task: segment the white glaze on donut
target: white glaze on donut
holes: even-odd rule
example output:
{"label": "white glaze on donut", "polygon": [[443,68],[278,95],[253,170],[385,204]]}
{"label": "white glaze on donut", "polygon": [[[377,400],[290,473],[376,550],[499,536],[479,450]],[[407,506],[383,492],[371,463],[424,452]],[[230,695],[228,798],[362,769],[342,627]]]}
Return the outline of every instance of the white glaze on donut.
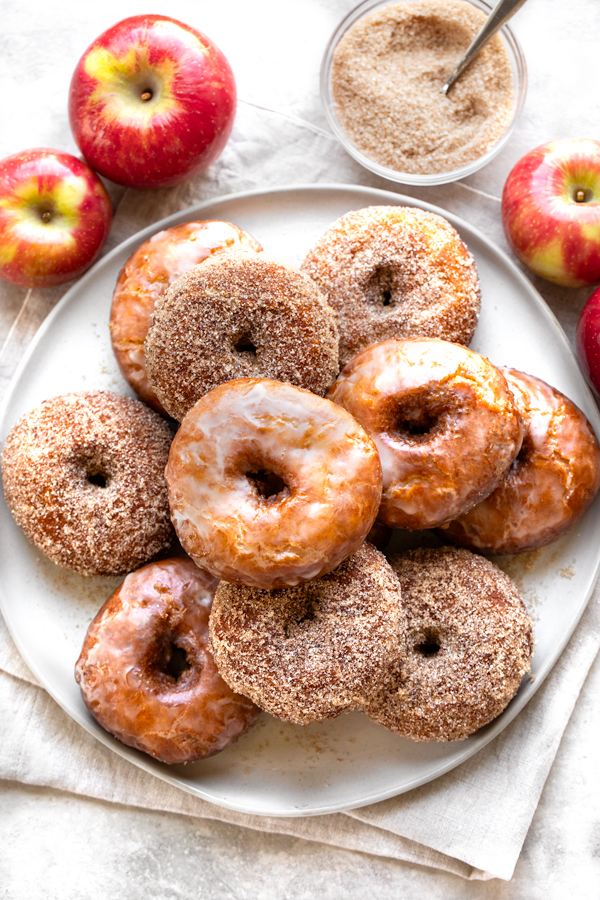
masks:
{"label": "white glaze on donut", "polygon": [[536,377],[511,369],[502,369],[526,426],[522,448],[505,478],[492,494],[462,516],[445,526],[442,533],[445,538],[466,547],[488,553],[503,554],[535,549],[557,540],[580,520],[597,494],[600,484],[600,447],[589,423],[579,408],[563,394]]}
{"label": "white glaze on donut", "polygon": [[234,694],[220,676],[209,648],[209,615],[217,581],[186,558],[172,558],[145,566],[130,575],[106,602],[89,627],[74,673],[85,703],[102,726],[124,743],[169,764],[187,762],[213,755],[237,739],[255,722],[260,712],[247,698]]}
{"label": "white glaze on donut", "polygon": [[[204,396],[185,417],[173,443],[166,472],[173,523],[184,548],[198,564],[224,580],[265,588],[292,586],[327,573],[358,548],[373,525],[381,494],[381,469],[375,445],[350,415],[329,401],[291,385],[265,379],[239,379],[220,386]],[[261,489],[255,477],[263,478],[267,472],[278,481],[278,490],[271,494]]]}
{"label": "white glaze on donut", "polygon": [[504,378],[486,358],[462,346],[435,339],[416,339],[390,340],[367,348],[345,367],[326,396],[347,409],[363,426],[377,446],[383,470],[383,496],[378,518],[390,527],[410,529],[432,528],[455,517],[472,506],[494,489],[507,472],[521,445],[523,426]]}

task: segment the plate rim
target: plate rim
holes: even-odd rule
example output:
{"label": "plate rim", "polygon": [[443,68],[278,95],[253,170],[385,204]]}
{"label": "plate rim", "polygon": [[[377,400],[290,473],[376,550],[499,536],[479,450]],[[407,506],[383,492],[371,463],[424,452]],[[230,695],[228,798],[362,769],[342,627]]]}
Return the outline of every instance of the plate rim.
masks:
{"label": "plate rim", "polygon": [[[364,195],[381,198],[385,205],[405,205],[420,208],[444,217],[458,230],[462,228],[476,236],[493,256],[497,257],[511,272],[577,367],[583,391],[591,410],[592,427],[597,435],[600,430],[600,415],[591,390],[582,373],[562,326],[542,296],[510,257],[487,236],[460,216],[431,203],[392,191],[363,185],[326,182],[320,183],[279,185],[234,192],[199,202],[162,218],[129,236],[103,256],[67,290],[42,322],[27,347],[9,383],[0,410],[0,436],[7,428],[6,418],[22,377],[43,338],[55,320],[89,282],[94,280],[98,271],[111,266],[115,258],[129,249],[130,253],[151,236],[182,221],[192,221],[197,214],[213,207],[255,197],[263,198],[273,194],[324,193]],[[345,804],[337,803],[307,808],[297,805],[283,809],[258,810],[224,798],[218,798],[192,784],[184,783],[159,762],[124,745],[102,729],[84,708],[81,713],[68,707],[47,683],[36,663],[13,630],[6,608],[4,584],[0,578],[0,606],[9,632],[20,654],[42,686],[67,714],[96,739],[118,755],[167,783],[217,806],[251,815],[281,817],[293,817],[330,814],[363,807],[397,796],[436,779],[460,765],[481,750],[512,722],[542,685],[567,645],[588,605],[600,571],[600,553],[588,576],[586,590],[576,614],[552,653],[548,658],[527,691],[516,696],[500,716],[462,744],[462,752],[439,764],[434,775],[428,774],[414,778],[406,785],[393,787]]]}

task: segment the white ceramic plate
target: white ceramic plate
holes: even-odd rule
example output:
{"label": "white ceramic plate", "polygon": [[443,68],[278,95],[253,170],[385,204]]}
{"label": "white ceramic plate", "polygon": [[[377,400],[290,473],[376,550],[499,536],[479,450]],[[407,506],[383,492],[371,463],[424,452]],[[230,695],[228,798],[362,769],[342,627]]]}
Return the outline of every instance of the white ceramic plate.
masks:
{"label": "white ceramic plate", "polygon": [[[119,754],[166,781],[218,805],[250,813],[288,816],[327,813],[360,806],[401,793],[447,772],[483,747],[511,721],[541,684],[566,643],[588,601],[599,566],[600,502],[595,503],[579,526],[560,541],[541,551],[499,561],[518,582],[536,624],[535,681],[525,680],[517,696],[498,719],[463,742],[439,744],[414,743],[389,732],[357,713],[312,726],[294,726],[263,715],[256,728],[216,757],[185,766],[168,767],[117,742],[93,721],[82,701],[72,671],[90,620],[121,579],[84,579],[48,562],[26,541],[4,505],[0,509],[0,534],[4,551],[0,582],[2,610],[20,652],[47,690],[76,721]],[[454,224],[476,258],[482,286],[482,314],[472,346],[497,364],[513,366],[541,377],[567,394],[583,409],[599,434],[598,412],[560,327],[533,287],[506,256],[466,223],[442,211],[397,194],[358,187],[313,186],[239,194],[186,210],[141,232],[107,255],[66,294],[38,333],[12,384],[0,425],[2,445],[16,419],[46,398],[74,390],[97,388],[130,393],[113,359],[107,325],[112,293],[119,271],[135,248],[157,230],[186,221],[211,218],[230,220],[255,236],[270,255],[297,266],[317,238],[340,214],[369,205],[408,204],[440,212]]]}

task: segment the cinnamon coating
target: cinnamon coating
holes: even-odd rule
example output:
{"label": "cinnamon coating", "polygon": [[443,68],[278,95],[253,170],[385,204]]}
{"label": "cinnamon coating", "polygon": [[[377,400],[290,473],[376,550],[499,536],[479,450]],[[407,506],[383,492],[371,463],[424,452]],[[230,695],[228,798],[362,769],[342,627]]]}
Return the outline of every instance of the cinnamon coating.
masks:
{"label": "cinnamon coating", "polygon": [[474,259],[456,231],[444,217],[417,208],[398,206],[366,207],[345,214],[329,228],[307,255],[301,267],[316,283],[336,312],[340,337],[340,367],[344,365],[365,347],[391,338],[418,337],[436,337],[467,345],[473,337],[480,309],[480,287]]}
{"label": "cinnamon coating", "polygon": [[135,250],[119,274],[112,301],[109,325],[113,351],[123,376],[140,398],[162,414],[166,413],[149,383],[146,373],[144,343],[156,304],[173,281],[196,265],[216,254],[237,248],[260,253],[263,247],[248,234],[231,223],[210,220],[184,223],[156,233]]}
{"label": "cinnamon coating", "polygon": [[521,445],[524,427],[504,377],[486,358],[464,347],[439,339],[414,339],[386,341],[365,349],[343,369],[327,396],[347,409],[363,426],[378,448],[383,472],[383,496],[378,518],[390,527],[413,530],[431,528],[453,519],[480,501],[496,487],[507,472]]}
{"label": "cinnamon coating", "polygon": [[159,302],[145,344],[148,377],[159,399],[170,415],[179,421],[202,395],[226,381],[239,378],[268,378],[288,382],[322,395],[338,373],[338,336],[333,312],[315,285],[306,275],[259,254],[232,252],[213,258],[178,279]]}
{"label": "cinnamon coating", "polygon": [[234,693],[219,675],[208,644],[208,623],[211,604],[217,581],[186,558],[174,558],[150,564],[129,575],[103,606],[89,627],[75,670],[75,676],[86,704],[99,723],[122,742],[169,764],[184,763],[214,755],[239,738],[258,718],[260,711],[250,700]]}
{"label": "cinnamon coating", "polygon": [[326,574],[359,548],[374,522],[381,496],[381,470],[377,449],[363,429],[344,409],[297,386],[265,379],[241,379],[225,383],[204,396],[187,414],[173,442],[166,471],[173,522],[182,545],[199,566],[228,581],[267,589],[295,585]]}
{"label": "cinnamon coating", "polygon": [[464,549],[444,547],[439,549],[418,549],[393,557],[391,563],[399,579],[407,621],[405,645],[392,667],[388,684],[362,709],[370,718],[387,728],[416,741],[449,741],[462,740],[498,716],[516,693],[523,677],[529,672],[534,643],[532,622],[513,583],[499,568],[489,561]]}
{"label": "cinnamon coating", "polygon": [[365,702],[385,677],[392,657],[396,658],[403,644],[405,622],[398,582],[385,557],[369,544],[363,544],[356,553],[327,575],[297,587],[268,591],[221,582],[217,590],[210,621],[211,646],[221,674],[233,688],[249,697],[263,709],[280,718],[302,724],[336,716]]}
{"label": "cinnamon coating", "polygon": [[3,482],[7,503],[15,520],[32,543],[54,562],[85,575],[124,574],[138,567],[168,547],[174,537],[170,519],[164,471],[173,434],[165,421],[141,402],[107,391],[88,391],[68,394],[47,400],[19,420],[10,432],[2,454]]}
{"label": "cinnamon coating", "polygon": [[470,510],[443,528],[443,537],[463,546],[486,553],[501,554],[515,553],[542,547],[558,539],[579,521],[591,504],[600,486],[600,448],[596,436],[582,411],[562,393],[535,377],[513,369],[502,369],[526,426],[522,448],[506,476],[494,492]]}

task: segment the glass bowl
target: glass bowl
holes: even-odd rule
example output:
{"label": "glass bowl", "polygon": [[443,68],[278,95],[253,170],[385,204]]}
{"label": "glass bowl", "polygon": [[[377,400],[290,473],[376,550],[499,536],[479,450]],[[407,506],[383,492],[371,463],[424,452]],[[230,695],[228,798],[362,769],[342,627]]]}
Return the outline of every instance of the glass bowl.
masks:
{"label": "glass bowl", "polygon": [[[525,59],[522,49],[509,27],[505,24],[498,32],[502,37],[507,51],[513,78],[514,101],[511,119],[506,129],[494,145],[481,156],[459,168],[428,174],[404,173],[383,165],[369,157],[355,145],[343,128],[338,118],[332,90],[331,76],[334,52],[340,40],[355,22],[371,11],[394,5],[397,0],[364,0],[341,21],[330,39],[326,49],[321,68],[321,94],[328,121],[335,135],[347,152],[365,168],[386,179],[408,185],[438,185],[458,180],[474,173],[491,161],[501,150],[509,139],[523,107],[527,86],[527,73]],[[487,17],[493,8],[483,0],[465,0],[484,12]]]}

